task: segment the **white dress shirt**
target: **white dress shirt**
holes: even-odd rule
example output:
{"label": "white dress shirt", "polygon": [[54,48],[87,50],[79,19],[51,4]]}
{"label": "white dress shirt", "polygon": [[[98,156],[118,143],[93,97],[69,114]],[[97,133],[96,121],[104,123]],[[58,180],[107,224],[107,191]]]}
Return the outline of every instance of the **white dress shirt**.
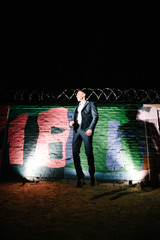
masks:
{"label": "white dress shirt", "polygon": [[86,100],[84,100],[80,102],[77,110],[78,110],[78,114],[77,119],[78,124],[81,125],[82,119],[81,112],[86,102]]}

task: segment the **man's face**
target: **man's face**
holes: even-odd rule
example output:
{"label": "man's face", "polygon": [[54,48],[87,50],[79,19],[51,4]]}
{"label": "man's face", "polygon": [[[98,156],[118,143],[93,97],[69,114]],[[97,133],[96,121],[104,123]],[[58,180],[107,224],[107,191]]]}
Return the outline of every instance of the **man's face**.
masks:
{"label": "man's face", "polygon": [[78,101],[86,100],[85,99],[85,93],[81,91],[78,91],[76,96]]}

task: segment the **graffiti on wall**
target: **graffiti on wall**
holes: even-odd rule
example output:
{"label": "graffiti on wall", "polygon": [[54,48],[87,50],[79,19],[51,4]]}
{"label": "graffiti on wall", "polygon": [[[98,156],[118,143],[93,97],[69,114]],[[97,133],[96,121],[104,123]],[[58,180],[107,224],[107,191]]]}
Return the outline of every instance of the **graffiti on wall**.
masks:
{"label": "graffiti on wall", "polygon": [[[154,172],[154,176],[159,177],[159,163],[160,147],[159,124],[159,105],[115,105],[98,105],[99,119],[95,130],[93,144],[94,151],[96,172],[97,178],[116,179],[139,179]],[[73,129],[68,126],[72,116],[74,106],[65,107],[53,106],[46,107],[26,106],[10,106],[5,149],[5,153],[8,154],[8,164],[19,169],[19,174],[26,176],[53,176],[59,169],[63,169],[63,173],[65,177],[70,176],[75,176],[74,166],[72,152],[72,141]],[[82,166],[87,176],[88,167],[84,149],[82,145],[81,156]]]}
{"label": "graffiti on wall", "polygon": [[23,114],[19,116],[11,122],[9,123],[8,130],[9,157],[10,163],[13,164],[25,164],[29,159],[33,159],[33,162],[38,160],[37,164],[53,168],[65,167],[66,151],[66,145],[70,130],[68,122],[68,115],[67,117],[68,110],[64,108],[52,108],[45,112],[40,113],[34,116],[27,114]]}
{"label": "graffiti on wall", "polygon": [[8,115],[9,106],[5,106],[7,105],[3,106],[0,106],[0,173],[1,171],[1,163],[2,159],[3,151],[2,151],[4,146],[5,132],[6,126]]}

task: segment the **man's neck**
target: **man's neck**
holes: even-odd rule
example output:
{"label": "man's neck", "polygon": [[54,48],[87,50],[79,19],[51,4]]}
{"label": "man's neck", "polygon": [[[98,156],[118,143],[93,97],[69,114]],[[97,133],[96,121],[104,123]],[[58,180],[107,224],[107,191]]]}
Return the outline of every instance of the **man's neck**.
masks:
{"label": "man's neck", "polygon": [[87,100],[83,99],[79,102],[82,103],[83,103]]}

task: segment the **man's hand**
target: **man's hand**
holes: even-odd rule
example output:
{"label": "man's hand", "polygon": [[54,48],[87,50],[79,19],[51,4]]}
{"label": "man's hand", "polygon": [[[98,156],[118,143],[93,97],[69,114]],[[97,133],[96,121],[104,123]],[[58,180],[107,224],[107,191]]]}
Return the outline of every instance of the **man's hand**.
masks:
{"label": "man's hand", "polygon": [[71,121],[69,124],[70,128],[71,127],[74,125],[74,121]]}
{"label": "man's hand", "polygon": [[89,129],[84,133],[88,136],[92,136],[93,132],[91,129]]}

